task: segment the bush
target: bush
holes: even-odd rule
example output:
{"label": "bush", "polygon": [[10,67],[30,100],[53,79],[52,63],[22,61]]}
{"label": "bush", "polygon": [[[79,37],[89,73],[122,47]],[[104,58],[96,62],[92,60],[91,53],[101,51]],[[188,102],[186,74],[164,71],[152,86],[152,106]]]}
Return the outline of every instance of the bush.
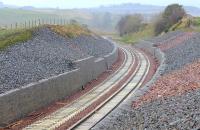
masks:
{"label": "bush", "polygon": [[120,34],[120,36],[121,36],[132,33],[137,32],[138,32],[143,25],[142,23],[143,19],[142,15],[138,14],[134,14],[136,15],[128,15],[124,17],[121,18],[116,27]]}
{"label": "bush", "polygon": [[161,15],[161,19],[160,17],[155,23],[155,29],[154,31],[156,35],[157,35],[164,31],[165,32],[167,32],[170,27],[175,24],[180,20],[181,20],[186,13],[185,12],[185,11],[181,5],[177,4],[172,4],[168,6],[167,6],[164,11]]}

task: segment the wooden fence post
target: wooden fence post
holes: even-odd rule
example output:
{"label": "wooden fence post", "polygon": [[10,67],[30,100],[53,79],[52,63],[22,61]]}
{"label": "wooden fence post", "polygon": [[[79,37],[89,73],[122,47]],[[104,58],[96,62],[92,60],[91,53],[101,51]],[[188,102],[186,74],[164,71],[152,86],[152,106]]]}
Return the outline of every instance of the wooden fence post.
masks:
{"label": "wooden fence post", "polygon": [[28,28],[30,28],[30,19],[28,22]]}
{"label": "wooden fence post", "polygon": [[37,27],[37,21],[35,19],[35,27]]}
{"label": "wooden fence post", "polygon": [[32,29],[34,25],[34,21],[32,19]]}
{"label": "wooden fence post", "polygon": [[25,30],[26,28],[26,20],[25,22]]}
{"label": "wooden fence post", "polygon": [[38,18],[39,25],[40,27],[41,23],[40,18],[39,20]]}
{"label": "wooden fence post", "polygon": [[16,22],[15,24],[15,28],[17,29],[17,25],[18,26]]}

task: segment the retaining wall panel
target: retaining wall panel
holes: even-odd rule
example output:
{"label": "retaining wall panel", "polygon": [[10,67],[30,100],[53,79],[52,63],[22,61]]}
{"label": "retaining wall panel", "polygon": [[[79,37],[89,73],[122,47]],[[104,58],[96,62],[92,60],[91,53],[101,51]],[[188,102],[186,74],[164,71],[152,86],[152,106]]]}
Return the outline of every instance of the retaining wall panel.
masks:
{"label": "retaining wall panel", "polygon": [[80,79],[79,74],[80,72],[81,71],[77,70],[72,72],[60,75],[38,83],[32,84],[27,87],[21,88],[22,89],[17,89],[11,93],[4,95],[0,97],[0,105],[1,103],[0,112],[0,124],[3,124],[22,117],[27,114],[48,104],[54,101],[59,100],[65,97],[70,95],[71,93],[80,89]]}
{"label": "retaining wall panel", "polygon": [[82,89],[82,86],[94,79],[99,75],[105,71],[117,60],[118,56],[118,50],[116,46],[115,46],[112,52],[108,55],[102,58],[96,59],[94,57],[90,57],[76,61],[77,65],[78,65],[78,69],[46,79],[39,81],[35,83],[32,83],[24,87],[18,89],[12,90],[6,93],[2,94],[0,94],[0,126],[4,126],[4,125],[20,118],[26,115],[31,112],[47,105],[53,102],[64,98],[81,89]]}
{"label": "retaining wall panel", "polygon": [[105,58],[100,58],[94,62],[96,67],[94,70],[94,77],[97,77],[106,70],[107,70],[107,67]]}

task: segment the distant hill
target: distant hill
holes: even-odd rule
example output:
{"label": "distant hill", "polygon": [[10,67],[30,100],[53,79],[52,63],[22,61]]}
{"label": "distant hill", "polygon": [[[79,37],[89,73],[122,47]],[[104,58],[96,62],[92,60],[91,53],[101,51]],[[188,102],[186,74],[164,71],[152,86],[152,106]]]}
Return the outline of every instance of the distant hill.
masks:
{"label": "distant hill", "polygon": [[[137,4],[131,3],[128,3],[124,4],[116,5],[106,6],[102,6],[98,8],[93,8],[88,10],[95,12],[107,12],[121,14],[130,14],[134,13],[149,14],[153,14],[161,12],[165,9],[165,6],[157,6],[153,5]],[[184,6],[184,7],[187,12],[188,13],[194,16],[200,16],[200,8],[195,7],[191,6]]]}
{"label": "distant hill", "polygon": [[127,3],[125,4],[116,5],[106,6],[102,6],[98,8],[92,8],[91,11],[103,12],[107,12],[121,14],[130,14],[134,13],[149,14],[161,12],[164,8],[164,6],[159,6],[149,5],[139,4]]}
{"label": "distant hill", "polygon": [[[143,14],[144,17],[147,22],[154,14],[156,14],[161,12],[166,8],[163,6],[148,5],[142,4],[136,4],[130,3],[117,5],[103,6],[95,8],[84,9],[67,9],[45,8],[37,8],[30,6],[19,7],[12,5],[6,5],[1,2],[0,3],[0,26],[10,25],[11,24],[15,24],[16,22],[21,23],[26,22],[30,20],[42,19],[47,21],[51,19],[59,19],[63,18],[68,20],[73,19],[74,19],[83,24],[87,24],[90,29],[93,29],[102,31],[111,31],[115,30],[115,27],[120,18],[124,15],[129,14],[139,13]],[[188,13],[194,16],[200,16],[200,8],[195,7],[191,6],[188,6],[184,7]]]}
{"label": "distant hill", "polygon": [[32,6],[23,6],[25,7],[21,7],[20,9],[29,10],[34,10],[36,8]]}

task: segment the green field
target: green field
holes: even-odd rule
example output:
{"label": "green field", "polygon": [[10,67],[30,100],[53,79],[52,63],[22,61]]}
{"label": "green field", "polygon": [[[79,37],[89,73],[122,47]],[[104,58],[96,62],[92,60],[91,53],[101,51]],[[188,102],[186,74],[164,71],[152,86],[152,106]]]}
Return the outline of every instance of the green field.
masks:
{"label": "green field", "polygon": [[109,32],[115,31],[115,26],[121,16],[119,15],[107,13],[96,13],[88,11],[80,10],[72,9],[74,10],[68,10],[44,9],[36,9],[29,11],[30,10],[17,9],[4,8],[0,9],[0,25],[1,27],[7,25],[7,27],[13,26],[15,26],[15,22],[16,24],[17,22],[19,27],[21,23],[22,24],[26,22],[27,23],[29,23],[29,21],[34,21],[40,19],[42,22],[42,20],[46,22],[46,21],[50,22],[51,19],[52,23],[54,19],[57,21],[61,19],[65,19],[65,20],[69,21],[72,19],[76,20],[77,21],[82,24],[87,24],[88,26],[91,30],[106,31],[111,31]]}
{"label": "green field", "polygon": [[20,23],[20,22],[24,23],[25,21],[32,20],[36,20],[40,18],[43,19],[58,18],[58,15],[53,14],[49,13],[43,13],[34,11],[30,11],[17,9],[13,9],[3,8],[4,9],[0,9],[0,25],[4,25],[8,24],[7,25],[16,23],[16,22]]}
{"label": "green field", "polygon": [[142,39],[150,38],[154,36],[153,25],[147,25],[146,27],[138,32],[129,34],[122,37],[118,39],[120,41],[124,43],[133,44]]}

